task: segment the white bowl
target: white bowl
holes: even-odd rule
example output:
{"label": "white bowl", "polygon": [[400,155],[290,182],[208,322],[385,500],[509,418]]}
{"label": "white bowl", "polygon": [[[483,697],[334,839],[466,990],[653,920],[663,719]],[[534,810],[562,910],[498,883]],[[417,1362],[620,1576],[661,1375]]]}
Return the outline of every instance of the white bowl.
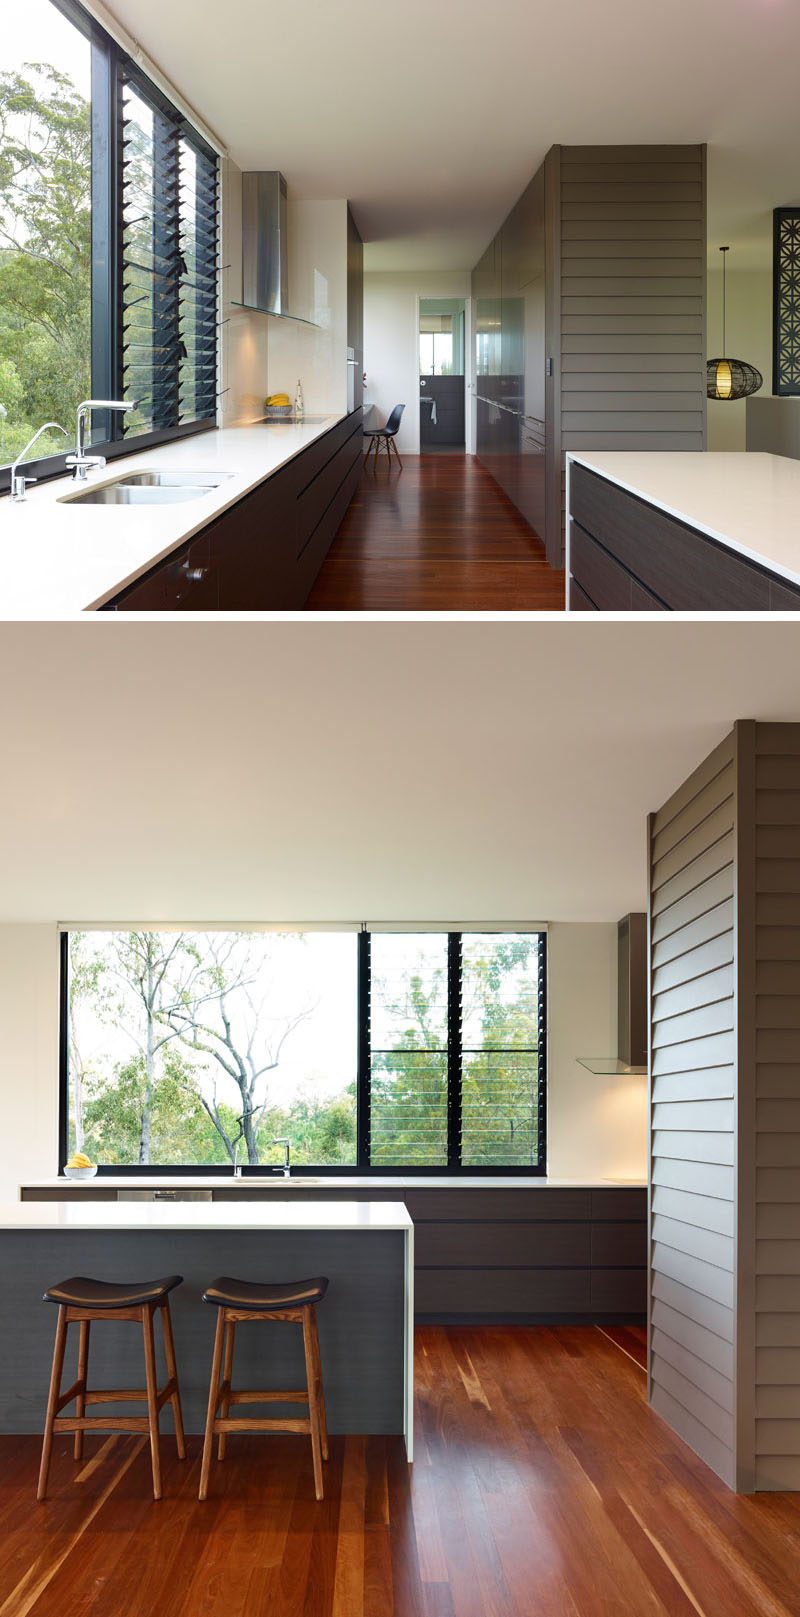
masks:
{"label": "white bowl", "polygon": [[92,1179],[97,1173],[97,1164],[87,1167],[82,1167],[78,1168],[65,1165],[64,1170],[65,1177],[75,1180],[85,1180]]}

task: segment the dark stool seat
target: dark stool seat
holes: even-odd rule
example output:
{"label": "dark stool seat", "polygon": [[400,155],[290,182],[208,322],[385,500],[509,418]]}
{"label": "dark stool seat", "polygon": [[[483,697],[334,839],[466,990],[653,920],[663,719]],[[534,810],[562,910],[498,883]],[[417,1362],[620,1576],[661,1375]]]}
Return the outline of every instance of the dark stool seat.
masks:
{"label": "dark stool seat", "polygon": [[182,1282],[182,1276],[173,1275],[150,1282],[134,1283],[124,1285],[82,1277],[73,1277],[49,1289],[44,1295],[44,1300],[77,1308],[99,1308],[113,1310],[123,1308],[139,1307],[147,1303],[157,1303]]}
{"label": "dark stool seat", "polygon": [[[74,1459],[81,1460],[85,1430],[140,1432],[149,1434],[154,1499],[161,1498],[159,1419],[162,1406],[169,1400],[173,1411],[178,1457],[185,1459],[185,1444],[168,1294],[183,1281],[181,1275],[172,1275],[148,1282],[116,1283],[80,1276],[63,1281],[45,1291],[44,1300],[56,1303],[59,1309],[37,1496],[45,1499],[54,1434],[74,1432]],[[91,1322],[108,1320],[134,1321],[142,1325],[146,1385],[144,1389],[105,1388],[95,1391],[88,1390],[88,1359]],[[68,1325],[75,1323],[80,1324],[77,1379],[65,1392],[61,1391]],[[86,1405],[138,1403],[147,1404],[147,1415],[86,1416]],[[154,1315],[160,1312],[167,1372],[166,1383],[159,1390],[156,1373]],[[74,1400],[76,1415],[63,1417],[60,1411]]]}
{"label": "dark stool seat", "polygon": [[203,1301],[224,1307],[262,1312],[300,1307],[321,1301],[327,1291],[328,1281],[324,1276],[293,1283],[262,1284],[242,1281],[225,1276],[218,1278],[207,1287],[203,1295]]}
{"label": "dark stool seat", "polygon": [[[200,1482],[199,1499],[207,1498],[214,1435],[218,1436],[218,1460],[224,1460],[228,1433],[238,1431],[286,1431],[308,1433],[311,1438],[315,1492],[318,1500],[323,1498],[322,1460],[328,1460],[328,1438],[315,1305],[324,1298],[329,1283],[326,1276],[292,1282],[253,1283],[222,1275],[205,1289],[204,1301],[218,1308]],[[305,1388],[273,1390],[232,1389],[234,1341],[237,1326],[257,1321],[276,1323],[293,1322],[302,1325],[306,1382]],[[308,1415],[276,1418],[230,1417],[230,1405],[256,1405],[267,1403],[308,1405]]]}

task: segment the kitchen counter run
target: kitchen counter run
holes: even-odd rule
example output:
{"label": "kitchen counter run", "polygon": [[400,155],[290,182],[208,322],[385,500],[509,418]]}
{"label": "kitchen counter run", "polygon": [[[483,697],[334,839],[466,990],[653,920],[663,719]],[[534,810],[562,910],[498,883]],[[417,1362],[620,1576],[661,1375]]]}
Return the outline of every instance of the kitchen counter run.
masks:
{"label": "kitchen counter run", "polygon": [[[301,424],[259,423],[210,431],[113,460],[78,486],[69,475],[29,488],[25,503],[13,503],[4,496],[0,501],[0,611],[2,619],[70,619],[98,609],[166,557],[345,418],[341,412]],[[69,502],[64,496],[117,480],[123,474],[148,470],[231,473],[220,485],[197,498],[174,504],[139,506],[108,506]]]}

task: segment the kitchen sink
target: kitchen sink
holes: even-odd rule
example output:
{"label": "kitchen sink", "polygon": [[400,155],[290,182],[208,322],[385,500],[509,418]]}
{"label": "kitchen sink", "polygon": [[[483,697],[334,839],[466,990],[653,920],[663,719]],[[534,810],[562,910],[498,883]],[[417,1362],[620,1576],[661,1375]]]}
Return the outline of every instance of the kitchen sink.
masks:
{"label": "kitchen sink", "polygon": [[118,479],[85,489],[79,493],[63,496],[60,503],[81,503],[107,505],[154,505],[178,503],[198,498],[219,486],[232,473],[218,473],[154,471],[153,470],[126,474]]}

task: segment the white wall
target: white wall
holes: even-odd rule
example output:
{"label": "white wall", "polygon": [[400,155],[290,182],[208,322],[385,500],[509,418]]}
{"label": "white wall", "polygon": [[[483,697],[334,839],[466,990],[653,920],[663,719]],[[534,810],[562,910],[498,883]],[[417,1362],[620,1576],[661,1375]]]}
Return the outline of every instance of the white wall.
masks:
{"label": "white wall", "polygon": [[617,923],[555,923],[549,930],[548,1171],[553,1178],[639,1178],[647,1176],[647,1080],[643,1077],[598,1077],[579,1064],[576,1057],[616,1055],[617,1029]]}
{"label": "white wall", "polygon": [[[367,379],[365,407],[374,403],[382,422],[401,401],[406,407],[397,439],[399,452],[419,453],[419,400],[418,301],[419,297],[470,298],[470,272],[419,272],[366,273],[364,279],[364,363]],[[470,306],[468,306],[465,338],[468,368],[471,362]],[[468,432],[470,428],[470,413],[467,409]],[[467,451],[473,447],[468,438]]]}
{"label": "white wall", "polygon": [[[763,384],[758,396],[770,395],[772,391],[772,240],[771,230],[769,236],[765,235],[757,250],[762,262],[746,269],[736,269],[734,244],[728,254],[726,338],[728,356],[745,360],[762,372]],[[708,449],[715,451],[744,451],[746,447],[746,400],[716,401],[708,399]],[[722,287],[721,256],[718,249],[709,248],[707,357],[722,356]]]}
{"label": "white wall", "polygon": [[302,383],[306,412],[311,414],[344,412],[347,404],[347,201],[295,201],[289,196],[287,206],[288,294],[290,313],[315,323],[307,326],[287,320],[268,319],[269,369],[269,392],[285,391],[293,402],[298,378]]}
{"label": "white wall", "polygon": [[222,244],[221,349],[221,425],[230,426],[258,419],[262,416],[267,388],[268,354],[268,321],[265,315],[234,307],[231,300],[242,298],[241,172],[231,160],[221,159],[222,229]]}
{"label": "white wall", "polygon": [[0,1199],[15,1198],[20,1179],[51,1174],[57,1164],[58,1077],[58,995],[59,951],[56,924],[0,925],[0,1091],[3,1125],[0,1135]]}
{"label": "white wall", "polygon": [[[616,923],[561,923],[552,925],[549,936],[549,1171],[555,1178],[640,1177],[646,1176],[646,1080],[595,1078],[576,1063],[576,1055],[613,1055],[616,1047]],[[8,924],[0,926],[0,1092],[4,1127],[0,1139],[0,1199],[16,1198],[18,1183],[57,1172],[58,1048],[58,938],[55,920],[50,924]]]}

